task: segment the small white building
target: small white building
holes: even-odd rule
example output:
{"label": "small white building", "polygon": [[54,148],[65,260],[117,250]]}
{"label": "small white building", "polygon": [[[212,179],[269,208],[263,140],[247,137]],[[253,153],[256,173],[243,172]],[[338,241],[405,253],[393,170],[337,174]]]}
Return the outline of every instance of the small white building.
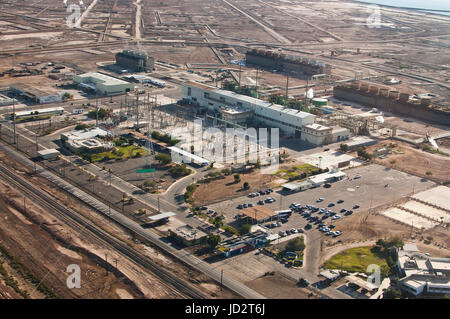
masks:
{"label": "small white building", "polygon": [[330,127],[315,123],[306,125],[302,128],[302,132],[301,139],[305,141],[314,145],[324,145],[341,141],[348,140],[350,135],[350,131],[348,129],[340,127]]}
{"label": "small white building", "polygon": [[43,149],[45,150],[38,151],[39,156],[43,159],[47,160],[48,159],[53,159],[57,158],[60,154],[60,152],[55,149]]}
{"label": "small white building", "polygon": [[330,183],[342,180],[346,175],[344,172],[337,170],[333,170],[328,172],[309,177],[308,180],[313,186],[319,186],[326,183]]}

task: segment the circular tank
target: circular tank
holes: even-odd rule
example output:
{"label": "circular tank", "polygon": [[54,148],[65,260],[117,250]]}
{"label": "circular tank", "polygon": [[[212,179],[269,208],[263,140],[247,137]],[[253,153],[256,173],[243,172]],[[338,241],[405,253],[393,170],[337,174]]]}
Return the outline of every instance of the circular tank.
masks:
{"label": "circular tank", "polygon": [[409,100],[409,96],[411,96],[407,93],[401,93],[400,96],[400,100],[403,102],[405,102]]}
{"label": "circular tank", "polygon": [[386,98],[389,94],[389,89],[385,88],[381,88],[380,91],[381,96],[386,96]]}
{"label": "circular tank", "polygon": [[431,103],[431,99],[429,98],[422,98],[420,101],[422,106],[429,106]]}
{"label": "circular tank", "polygon": [[399,98],[399,94],[401,94],[397,91],[392,91],[390,92],[389,93],[389,97],[394,99],[398,99]]}
{"label": "circular tank", "polygon": [[361,91],[366,92],[368,91],[369,87],[369,85],[367,84],[361,84],[360,89]]}
{"label": "circular tank", "polygon": [[380,90],[380,88],[376,86],[371,86],[370,85],[369,90],[372,94],[378,95]]}
{"label": "circular tank", "polygon": [[328,104],[328,100],[323,98],[313,98],[312,100],[312,104],[317,107],[323,106],[327,106]]}

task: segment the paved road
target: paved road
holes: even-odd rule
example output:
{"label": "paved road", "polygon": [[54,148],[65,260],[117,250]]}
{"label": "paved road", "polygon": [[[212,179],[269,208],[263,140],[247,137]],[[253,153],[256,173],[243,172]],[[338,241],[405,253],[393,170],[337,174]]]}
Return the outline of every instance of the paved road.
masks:
{"label": "paved road", "polygon": [[[264,299],[264,297],[248,287],[224,274],[223,275],[218,271],[205,262],[187,252],[176,247],[148,229],[144,229],[137,223],[113,209],[111,209],[106,205],[52,173],[36,164],[38,174],[44,177],[94,208],[137,235],[141,236],[147,240],[183,262],[207,275],[218,282],[222,282],[225,287],[247,299]],[[7,146],[2,146],[0,149],[14,158],[30,169],[34,169],[35,163]]]}

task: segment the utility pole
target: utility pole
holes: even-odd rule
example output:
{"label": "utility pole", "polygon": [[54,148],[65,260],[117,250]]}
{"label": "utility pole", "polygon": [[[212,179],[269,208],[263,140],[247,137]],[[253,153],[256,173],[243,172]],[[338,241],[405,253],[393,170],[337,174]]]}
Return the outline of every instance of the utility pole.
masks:
{"label": "utility pole", "polygon": [[136,131],[139,131],[139,96],[137,91],[136,93],[136,120],[137,118],[136,123]]}
{"label": "utility pole", "polygon": [[16,144],[16,118],[15,103],[15,99],[13,99],[13,144]]}
{"label": "utility pole", "polygon": [[106,270],[106,276],[108,276],[108,260],[107,259],[108,255],[106,254],[105,253],[105,258],[106,262],[105,266]]}
{"label": "utility pole", "polygon": [[96,127],[98,127],[98,116],[99,112],[98,103],[98,91],[96,91]]}
{"label": "utility pole", "polygon": [[286,84],[285,95],[286,103],[288,100],[288,96],[289,80],[289,71],[287,71]]}
{"label": "utility pole", "polygon": [[256,98],[258,98],[258,76],[259,70],[257,67],[256,72]]}
{"label": "utility pole", "polygon": [[158,195],[158,213],[160,213],[160,199]]}
{"label": "utility pole", "polygon": [[241,86],[241,79],[242,69],[242,65],[240,62],[239,67],[239,81],[238,85],[240,89]]}

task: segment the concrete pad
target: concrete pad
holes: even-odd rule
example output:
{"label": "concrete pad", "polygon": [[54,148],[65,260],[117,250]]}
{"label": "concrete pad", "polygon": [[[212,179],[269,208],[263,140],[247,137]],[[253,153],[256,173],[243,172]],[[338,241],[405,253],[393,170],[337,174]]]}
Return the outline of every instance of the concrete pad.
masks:
{"label": "concrete pad", "polygon": [[430,221],[422,217],[415,215],[396,207],[394,207],[389,209],[382,213],[384,215],[387,217],[398,221],[409,226],[419,229],[423,228],[428,229],[432,228],[438,224],[438,223]]}
{"label": "concrete pad", "polygon": [[413,196],[413,198],[436,206],[450,212],[450,188],[445,186],[439,186],[417,194]]}

